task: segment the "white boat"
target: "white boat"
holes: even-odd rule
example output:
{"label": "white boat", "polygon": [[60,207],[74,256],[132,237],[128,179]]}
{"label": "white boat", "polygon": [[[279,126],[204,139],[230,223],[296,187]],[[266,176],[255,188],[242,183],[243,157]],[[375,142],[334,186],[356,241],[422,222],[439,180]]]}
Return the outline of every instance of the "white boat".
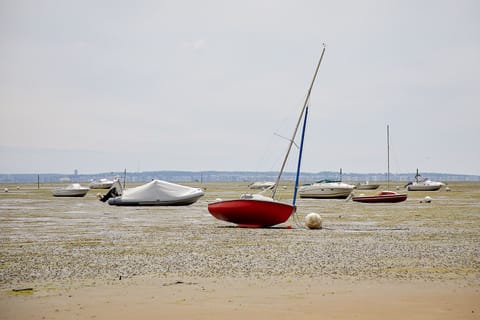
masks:
{"label": "white boat", "polygon": [[275,184],[275,182],[267,181],[259,181],[251,183],[248,187],[251,189],[265,189],[272,188]]}
{"label": "white boat", "polygon": [[195,202],[204,195],[204,191],[202,189],[189,187],[160,180],[154,180],[146,184],[132,188],[123,190],[119,181],[115,181],[113,186],[106,195],[99,199],[104,202],[108,200],[108,204],[120,206],[170,206],[189,205]]}
{"label": "white boat", "polygon": [[73,183],[75,184],[71,184],[66,187],[61,187],[55,188],[52,192],[53,196],[58,197],[83,197],[87,194],[90,189],[89,187],[83,187],[79,184],[77,183]]}
{"label": "white boat", "polygon": [[307,198],[330,199],[343,199],[347,198],[354,189],[354,185],[349,184],[336,180],[330,180],[326,179],[324,180],[318,181],[312,184],[305,185],[299,188],[298,194],[302,198]]}
{"label": "white boat", "polygon": [[380,184],[369,183],[371,182],[367,181],[366,181],[364,182],[359,183],[354,187],[358,190],[374,190],[378,188],[379,188]]}
{"label": "white boat", "polygon": [[104,178],[101,179],[92,181],[89,186],[91,190],[92,189],[110,189],[112,186],[114,182],[113,180],[109,180]]}
{"label": "white boat", "polygon": [[445,185],[445,184],[441,182],[433,181],[425,177],[422,177],[418,172],[418,168],[415,177],[415,181],[409,182],[406,186],[407,190],[410,191],[436,191],[440,189],[441,187]]}

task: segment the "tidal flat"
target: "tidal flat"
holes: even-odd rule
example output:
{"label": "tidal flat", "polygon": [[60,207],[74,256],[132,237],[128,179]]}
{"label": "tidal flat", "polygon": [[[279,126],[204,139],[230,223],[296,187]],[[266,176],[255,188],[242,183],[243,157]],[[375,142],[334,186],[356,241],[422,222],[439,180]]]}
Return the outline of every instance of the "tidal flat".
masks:
{"label": "tidal flat", "polygon": [[[58,185],[15,184],[2,185],[0,196],[0,290],[7,290],[53,284],[107,282],[137,277],[220,278],[286,279],[313,278],[352,280],[385,280],[456,281],[478,287],[480,283],[480,182],[449,182],[450,191],[409,192],[406,202],[394,204],[365,204],[342,200],[297,199],[297,214],[285,223],[272,228],[258,229],[237,228],[233,225],[216,219],[208,213],[207,204],[218,198],[226,199],[238,197],[242,192],[252,192],[245,183],[185,183],[185,185],[205,188],[206,195],[193,205],[177,207],[115,207],[98,201],[96,194],[107,190],[91,190],[84,198],[55,198],[50,191]],[[324,227],[318,231],[304,228],[303,218],[312,211],[321,215]],[[291,182],[284,182],[279,189],[279,199],[291,202],[292,188]],[[432,198],[431,204],[421,201],[428,195]],[[366,194],[379,191],[361,191]],[[2,192],[6,186],[10,191]]]}

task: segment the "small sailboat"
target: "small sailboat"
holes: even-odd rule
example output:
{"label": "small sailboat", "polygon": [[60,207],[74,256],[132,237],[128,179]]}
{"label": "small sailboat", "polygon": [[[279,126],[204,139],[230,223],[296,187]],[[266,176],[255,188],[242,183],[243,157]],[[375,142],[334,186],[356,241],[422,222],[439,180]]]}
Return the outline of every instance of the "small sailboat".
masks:
{"label": "small sailboat", "polygon": [[[324,46],[319,60],[315,70],[313,78],[308,91],[295,128],[275,184],[271,187],[272,193],[271,197],[260,194],[243,194],[240,199],[228,200],[221,200],[208,204],[208,210],[215,218],[232,223],[236,224],[241,227],[270,227],[285,222],[296,210],[295,202],[298,183],[305,128],[308,112],[308,105],[311,92],[314,83],[325,51],[325,46]],[[275,195],[292,146],[303,118],[303,123],[302,134],[297,169],[297,173],[292,205],[282,202],[275,199]]]}
{"label": "small sailboat", "polygon": [[389,127],[387,124],[387,190],[375,195],[361,195],[357,196],[353,195],[351,199],[356,202],[369,203],[393,203],[405,201],[407,198],[407,194],[401,194],[394,191],[389,191],[390,172],[389,157],[390,159],[389,146]]}

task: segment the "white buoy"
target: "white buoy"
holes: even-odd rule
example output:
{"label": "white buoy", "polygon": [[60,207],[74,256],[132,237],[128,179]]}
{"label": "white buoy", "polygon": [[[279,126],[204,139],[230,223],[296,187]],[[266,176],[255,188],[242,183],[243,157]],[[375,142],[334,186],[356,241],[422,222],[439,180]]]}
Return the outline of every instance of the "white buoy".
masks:
{"label": "white buoy", "polygon": [[322,220],[319,214],[315,213],[311,212],[313,213],[309,213],[305,218],[305,222],[306,226],[310,229],[321,229],[322,227]]}
{"label": "white buoy", "polygon": [[445,189],[446,191],[450,191],[452,190],[448,187],[446,187]]}
{"label": "white buoy", "polygon": [[7,192],[9,191],[7,187],[5,187],[4,190],[4,192],[8,193]]}
{"label": "white buoy", "polygon": [[426,196],[424,199],[424,202],[427,203],[431,203],[432,199],[430,196]]}
{"label": "white buoy", "polygon": [[398,186],[396,186],[396,190],[399,190],[401,188]]}

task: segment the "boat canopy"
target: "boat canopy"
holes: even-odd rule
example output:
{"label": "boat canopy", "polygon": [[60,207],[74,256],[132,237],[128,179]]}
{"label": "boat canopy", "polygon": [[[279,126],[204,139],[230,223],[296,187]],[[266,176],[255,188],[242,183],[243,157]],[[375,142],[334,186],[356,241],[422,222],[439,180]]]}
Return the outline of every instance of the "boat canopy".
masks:
{"label": "boat canopy", "polygon": [[124,190],[122,194],[122,201],[150,201],[154,200],[169,201],[174,201],[178,199],[199,193],[199,189],[176,184],[160,180],[154,180],[146,184],[133,188]]}
{"label": "boat canopy", "polygon": [[339,183],[342,181],[338,180],[325,179],[318,181],[314,182],[316,183]]}

